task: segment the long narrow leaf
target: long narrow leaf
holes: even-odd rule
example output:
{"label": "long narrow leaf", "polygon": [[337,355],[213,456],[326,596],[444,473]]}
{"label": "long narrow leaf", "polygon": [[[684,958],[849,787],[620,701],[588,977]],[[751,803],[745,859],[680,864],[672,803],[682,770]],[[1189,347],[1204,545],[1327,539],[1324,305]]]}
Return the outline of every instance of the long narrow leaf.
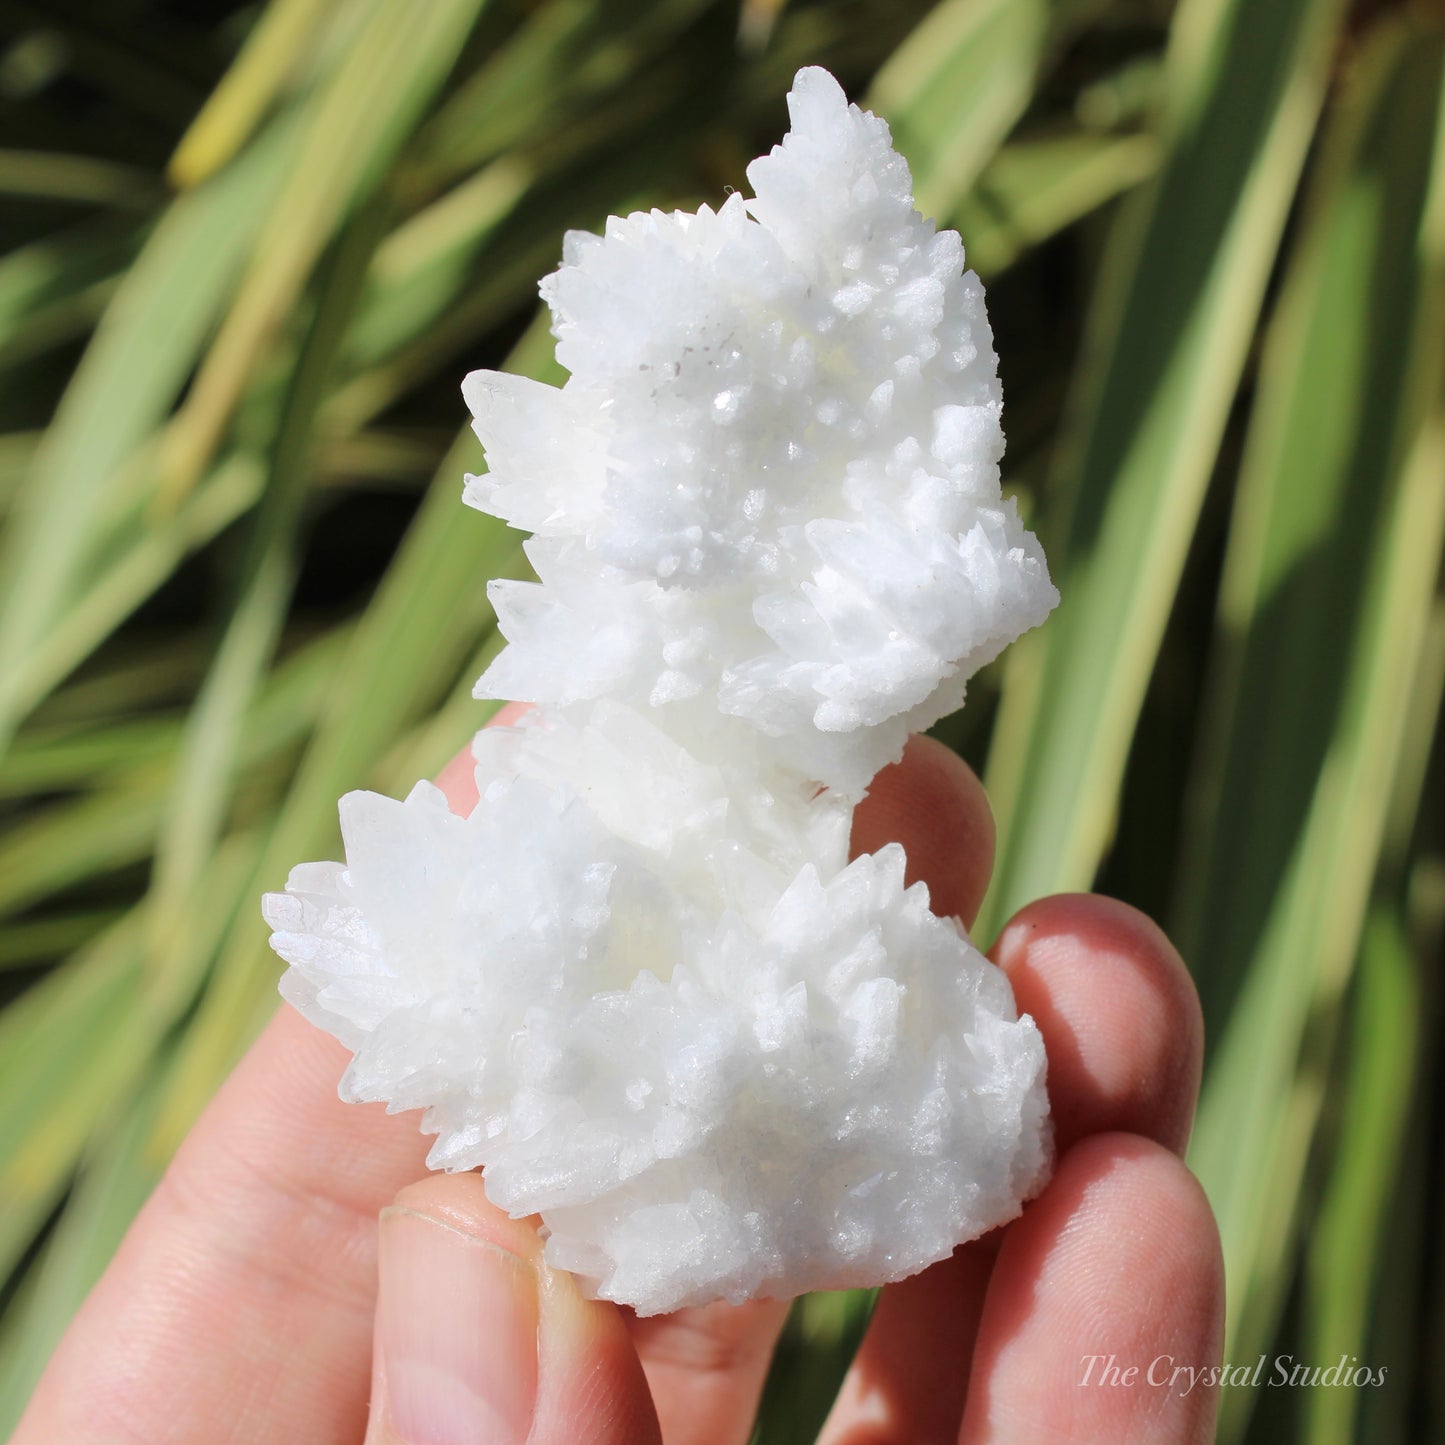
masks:
{"label": "long narrow leaf", "polygon": [[[1129,745],[1230,406],[1235,396],[1287,211],[1315,124],[1342,7],[1338,0],[1284,0],[1262,7],[1245,0],[1187,0],[1176,15],[1161,172],[1117,229],[1083,367],[1075,432],[1058,445],[1059,481],[1067,483],[1072,513],[1067,540],[1053,551],[1063,601],[1039,643],[1047,654],[1035,708],[998,739],[989,769],[1000,826],[999,865],[980,929],[986,937],[1020,904],[1044,892],[1089,885],[1107,844]],[[1019,783],[1011,795],[996,780],[1008,776]]]}
{"label": "long narrow leaf", "polygon": [[160,502],[170,508],[190,490],[212,456],[235,409],[267,346],[275,339],[312,270],[348,213],[371,192],[401,147],[420,113],[447,77],[483,0],[435,0],[420,9],[408,0],[379,0],[378,9],[324,84],[284,185],[233,303],[180,411],[168,427],[161,463]]}
{"label": "long narrow leaf", "polygon": [[984,170],[971,194],[955,209],[952,219],[964,237],[968,264],[986,277],[1003,270],[1019,256],[1151,176],[1158,164],[1159,146],[1151,134],[1112,136],[1077,132],[1028,140],[1020,139],[1003,147]]}
{"label": "long narrow leaf", "polygon": [[300,521],[314,444],[314,427],[352,309],[381,230],[381,213],[376,207],[365,209],[343,236],[322,280],[320,300],[290,383],[269,462],[269,473],[235,602],[213,666],[191,711],[157,848],[150,901],[149,982],[154,995],[171,997],[175,978],[187,974],[184,959],[194,932],[195,882],[217,840],[238,762],[240,729],[254,693],[282,630],[294,580]]}
{"label": "long narrow leaf", "polygon": [[[1217,798],[1198,871],[1204,879],[1192,937],[1204,998],[1220,1039],[1206,1083],[1192,1157],[1219,1216],[1229,1276],[1239,1282],[1229,1302],[1229,1345],[1247,1352],[1267,1343],[1287,1280],[1288,1248],[1303,1171],[1321,1105],[1321,1080],[1305,1025],[1314,1019],[1317,1051],[1348,978],[1379,853],[1445,533],[1445,416],[1440,389],[1445,357],[1445,235],[1434,218],[1445,170],[1437,134],[1445,40],[1402,24],[1384,29],[1367,52],[1276,327],[1236,513],[1220,619],[1234,637],[1216,688],[1215,742],[1205,751],[1203,789]],[[1248,1399],[1230,1396],[1226,1438],[1239,1428]]]}
{"label": "long narrow leaf", "polygon": [[1048,0],[945,0],[921,23],[876,76],[867,104],[888,118],[901,152],[909,157],[918,205],[925,215],[948,216],[1029,104],[1055,10]]}
{"label": "long narrow leaf", "polygon": [[72,600],[87,560],[97,541],[95,526],[105,488],[150,435],[175,400],[244,257],[281,169],[290,129],[280,125],[234,167],[172,205],[112,301],[45,438],[28,482],[17,496],[0,553],[0,748],[36,695],[25,671],[58,615]]}
{"label": "long narrow leaf", "polygon": [[236,60],[188,128],[170,163],[170,177],[180,188],[194,187],[228,163],[247,141],[264,114],[315,41],[324,21],[338,10],[336,0],[278,0],[266,6]]}

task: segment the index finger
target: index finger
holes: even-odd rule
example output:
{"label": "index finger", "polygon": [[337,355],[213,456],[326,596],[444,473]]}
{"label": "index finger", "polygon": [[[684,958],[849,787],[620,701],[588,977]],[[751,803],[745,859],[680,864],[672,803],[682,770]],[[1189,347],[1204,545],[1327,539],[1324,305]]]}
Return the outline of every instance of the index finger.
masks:
{"label": "index finger", "polygon": [[342,1104],[335,1087],[348,1058],[341,1046],[283,1007],[209,1105],[61,1342],[14,1437],[14,1445],[68,1445],[99,1440],[201,1439],[234,1444],[288,1439],[351,1445],[365,1430],[376,1269],[376,1217],[401,1188],[425,1172],[426,1142],[412,1117],[388,1117],[380,1107]]}

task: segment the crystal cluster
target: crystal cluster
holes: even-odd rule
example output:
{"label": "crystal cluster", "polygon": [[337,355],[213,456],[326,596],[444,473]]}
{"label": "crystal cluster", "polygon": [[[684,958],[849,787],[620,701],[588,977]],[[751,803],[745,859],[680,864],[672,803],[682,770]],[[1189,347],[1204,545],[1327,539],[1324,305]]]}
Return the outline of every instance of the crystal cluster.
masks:
{"label": "crystal cluster", "polygon": [[495,582],[490,591],[508,643],[477,692],[538,704],[519,726],[484,730],[473,743],[481,802],[464,820],[425,782],[403,802],[356,792],[340,803],[347,862],[302,865],[265,905],[290,1002],[354,1051],[342,1095],[425,1112],[435,1168],[484,1168],[489,1197],[514,1214],[541,1214],[549,1261],[639,1311],[900,1279],[1015,1214],[1048,1171],[1049,1133],[1041,1036],[956,922],[934,916],[898,845],[848,861],[852,809],[907,737],[960,705],[968,676],[1047,614],[1056,599],[1040,549],[1000,493],[1001,399],[982,291],[958,240],[913,211],[910,176],[882,121],[850,105],[830,75],[808,68],[794,81],[789,136],[747,171],[755,195],[689,214],[639,213],[567,239],[562,267],[545,281],[566,386],[478,371],[463,385],[490,470],[467,481],[466,501],[527,531],[537,583]]}

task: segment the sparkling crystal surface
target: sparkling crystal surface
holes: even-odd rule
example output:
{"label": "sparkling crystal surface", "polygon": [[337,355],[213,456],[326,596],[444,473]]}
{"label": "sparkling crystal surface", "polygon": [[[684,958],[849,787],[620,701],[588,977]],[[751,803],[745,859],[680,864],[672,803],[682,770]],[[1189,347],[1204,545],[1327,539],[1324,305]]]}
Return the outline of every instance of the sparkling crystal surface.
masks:
{"label": "sparkling crystal surface", "polygon": [[354,1051],[343,1096],[425,1111],[435,1168],[484,1168],[489,1197],[515,1214],[541,1214],[550,1261],[641,1312],[902,1278],[1015,1215],[1050,1167],[1043,1044],[1031,1019],[1018,1019],[1008,983],[954,921],[933,916],[897,845],[848,861],[851,812],[879,768],[900,756],[905,738],[960,706],[968,677],[1046,615],[1057,599],[1040,549],[1000,490],[1001,394],[981,283],[963,268],[962,243],[913,211],[910,176],[882,120],[850,106],[827,72],[808,68],[793,83],[790,134],[747,172],[754,193],[693,214],[639,213],[567,239],[562,267],[542,283],[569,381],[562,389],[486,371],[463,384],[489,470],[467,481],[465,501],[528,531],[537,582],[496,581],[490,591],[508,644],[478,684],[478,694],[537,703],[521,726],[483,730],[474,745],[481,804],[464,820],[425,782],[402,801],[356,792],[341,800],[346,863],[303,864],[264,904],[289,1001]]}

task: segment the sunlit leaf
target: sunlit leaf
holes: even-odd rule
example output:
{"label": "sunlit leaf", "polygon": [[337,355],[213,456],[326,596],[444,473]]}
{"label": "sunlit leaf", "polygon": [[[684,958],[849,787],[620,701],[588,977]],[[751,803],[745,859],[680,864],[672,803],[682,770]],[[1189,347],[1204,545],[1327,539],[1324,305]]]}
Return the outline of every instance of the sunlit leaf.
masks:
{"label": "sunlit leaf", "polygon": [[1089,886],[1109,839],[1134,729],[1231,404],[1236,394],[1282,229],[1323,98],[1340,0],[1284,0],[1262,8],[1244,0],[1186,0],[1175,20],[1159,174],[1117,222],[1080,371],[1072,430],[1055,447],[1056,484],[1067,498],[1068,526],[1043,527],[1063,601],[1036,644],[1047,652],[1033,710],[997,737],[990,765],[1000,829],[998,867],[979,930],[987,937],[1021,904],[1045,892]]}

